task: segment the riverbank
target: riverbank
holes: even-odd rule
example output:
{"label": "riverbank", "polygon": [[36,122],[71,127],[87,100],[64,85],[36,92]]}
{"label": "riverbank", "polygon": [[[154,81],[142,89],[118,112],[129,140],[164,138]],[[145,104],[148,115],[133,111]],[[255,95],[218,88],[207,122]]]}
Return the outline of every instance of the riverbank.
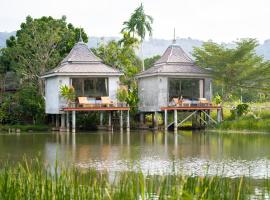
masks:
{"label": "riverbank", "polygon": [[0,132],[8,132],[12,133],[27,132],[36,132],[49,131],[51,130],[51,126],[45,124],[33,125],[1,125],[0,123]]}
{"label": "riverbank", "polygon": [[264,109],[262,105],[260,105],[256,104],[258,108],[259,109],[254,109],[254,104],[250,105],[252,109],[245,115],[240,117],[237,117],[233,119],[231,115],[230,110],[228,107],[224,109],[224,121],[218,124],[214,127],[215,130],[224,131],[232,131],[253,132],[270,132],[270,110],[266,109]]}

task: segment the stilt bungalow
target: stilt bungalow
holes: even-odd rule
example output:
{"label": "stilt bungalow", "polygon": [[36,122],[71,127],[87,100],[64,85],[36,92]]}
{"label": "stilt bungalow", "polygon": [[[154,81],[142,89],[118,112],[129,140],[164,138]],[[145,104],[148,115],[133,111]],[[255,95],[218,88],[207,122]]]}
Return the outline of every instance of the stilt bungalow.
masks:
{"label": "stilt bungalow", "polygon": [[[192,111],[192,114],[188,118],[194,115],[201,120],[204,120],[206,124],[207,122],[205,118],[201,117],[201,113],[204,112],[210,119],[209,111],[213,109],[217,109],[217,107],[212,106],[211,102],[212,96],[212,80],[210,71],[196,65],[192,59],[184,52],[182,48],[174,42],[166,50],[159,60],[151,67],[147,70],[142,72],[137,75],[138,83],[139,103],[138,108],[139,106],[141,124],[143,124],[145,113],[152,113],[154,127],[157,127],[157,112],[165,112],[164,116],[165,130],[171,125],[174,124],[174,128],[177,129],[185,119],[181,121],[177,120],[177,111]],[[174,122],[168,125],[167,119],[167,111],[171,110],[175,112],[174,118]]]}
{"label": "stilt bungalow", "polygon": [[[127,128],[129,128],[129,108],[127,107],[119,106],[116,96],[119,85],[119,77],[124,74],[117,69],[104,64],[101,59],[94,55],[94,54],[81,39],[75,45],[70,52],[61,62],[58,66],[45,74],[41,77],[45,80],[45,101],[46,113],[55,116],[56,126],[59,126],[59,116],[61,116],[61,129],[65,128],[69,129],[69,113],[72,112],[72,131],[75,132],[76,122],[76,112],[85,111],[100,111],[100,124],[103,125],[103,113],[108,111],[109,115],[108,124],[110,128],[112,124],[111,116],[113,111],[121,112],[120,117],[120,127],[123,128],[123,111],[127,111]],[[71,86],[74,88],[76,95],[76,102],[75,106],[68,105],[66,100],[60,95],[60,87],[64,85]]]}

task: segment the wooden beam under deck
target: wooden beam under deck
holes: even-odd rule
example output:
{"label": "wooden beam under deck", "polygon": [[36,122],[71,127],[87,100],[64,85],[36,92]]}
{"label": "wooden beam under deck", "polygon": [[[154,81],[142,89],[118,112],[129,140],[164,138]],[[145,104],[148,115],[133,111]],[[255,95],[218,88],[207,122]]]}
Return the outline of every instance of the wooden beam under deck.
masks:
{"label": "wooden beam under deck", "polygon": [[68,108],[63,108],[63,111],[127,111],[131,109],[128,107],[76,107],[74,108],[70,107],[66,107]]}
{"label": "wooden beam under deck", "polygon": [[160,111],[168,110],[166,111],[173,110],[177,110],[188,111],[203,110],[215,110],[223,108],[220,106],[188,106],[188,107],[186,106],[184,107],[163,107],[159,108],[162,110]]}

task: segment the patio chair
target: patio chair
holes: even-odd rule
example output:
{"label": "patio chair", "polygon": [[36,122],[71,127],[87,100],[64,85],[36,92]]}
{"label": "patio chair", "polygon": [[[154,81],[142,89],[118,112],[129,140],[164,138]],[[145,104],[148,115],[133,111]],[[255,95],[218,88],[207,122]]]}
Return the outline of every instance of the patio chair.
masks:
{"label": "patio chair", "polygon": [[211,101],[210,103],[206,98],[199,98],[198,101],[199,99],[199,104],[203,106],[207,106],[211,105]]}
{"label": "patio chair", "polygon": [[94,106],[98,105],[95,98],[87,97],[78,97],[79,105],[83,107],[96,107]]}
{"label": "patio chair", "polygon": [[114,102],[108,97],[101,97],[101,104],[107,106],[108,107],[112,106]]}

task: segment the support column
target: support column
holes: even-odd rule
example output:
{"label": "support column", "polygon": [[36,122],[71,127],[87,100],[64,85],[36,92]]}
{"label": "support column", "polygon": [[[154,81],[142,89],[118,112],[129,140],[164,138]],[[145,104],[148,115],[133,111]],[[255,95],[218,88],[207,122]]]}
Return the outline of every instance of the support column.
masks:
{"label": "support column", "polygon": [[166,110],[164,110],[164,128],[166,132],[168,129],[168,111]]}
{"label": "support column", "polygon": [[219,107],[217,110],[217,122],[220,123],[221,121],[221,109]]}
{"label": "support column", "polygon": [[55,118],[53,113],[51,116],[51,119],[52,121],[51,122],[53,127],[55,124]]}
{"label": "support column", "polygon": [[127,131],[131,130],[130,129],[130,122],[129,109],[127,112]]}
{"label": "support column", "polygon": [[123,127],[123,112],[124,111],[120,110],[120,128],[122,131]]}
{"label": "support column", "polygon": [[109,115],[108,124],[109,128],[111,128],[112,122],[112,115],[111,111],[109,111]]}
{"label": "support column", "polygon": [[178,119],[177,118],[177,110],[174,110],[174,132],[177,132],[178,127],[177,126]]}
{"label": "support column", "polygon": [[55,124],[56,128],[59,128],[59,115],[57,113],[55,116]]}
{"label": "support column", "polygon": [[102,110],[100,113],[100,126],[103,126],[103,122],[104,114]]}
{"label": "support column", "polygon": [[144,123],[144,113],[140,113],[140,126],[143,127]]}
{"label": "support column", "polygon": [[155,111],[154,114],[153,121],[154,129],[157,130],[158,128],[158,112]]}
{"label": "support column", "polygon": [[61,125],[60,129],[61,133],[63,131],[65,131],[65,115],[63,112],[61,115]]}
{"label": "support column", "polygon": [[75,133],[76,131],[76,111],[73,110],[72,113],[72,133]]}
{"label": "support column", "polygon": [[68,133],[70,129],[69,113],[69,111],[66,111],[66,126]]}

